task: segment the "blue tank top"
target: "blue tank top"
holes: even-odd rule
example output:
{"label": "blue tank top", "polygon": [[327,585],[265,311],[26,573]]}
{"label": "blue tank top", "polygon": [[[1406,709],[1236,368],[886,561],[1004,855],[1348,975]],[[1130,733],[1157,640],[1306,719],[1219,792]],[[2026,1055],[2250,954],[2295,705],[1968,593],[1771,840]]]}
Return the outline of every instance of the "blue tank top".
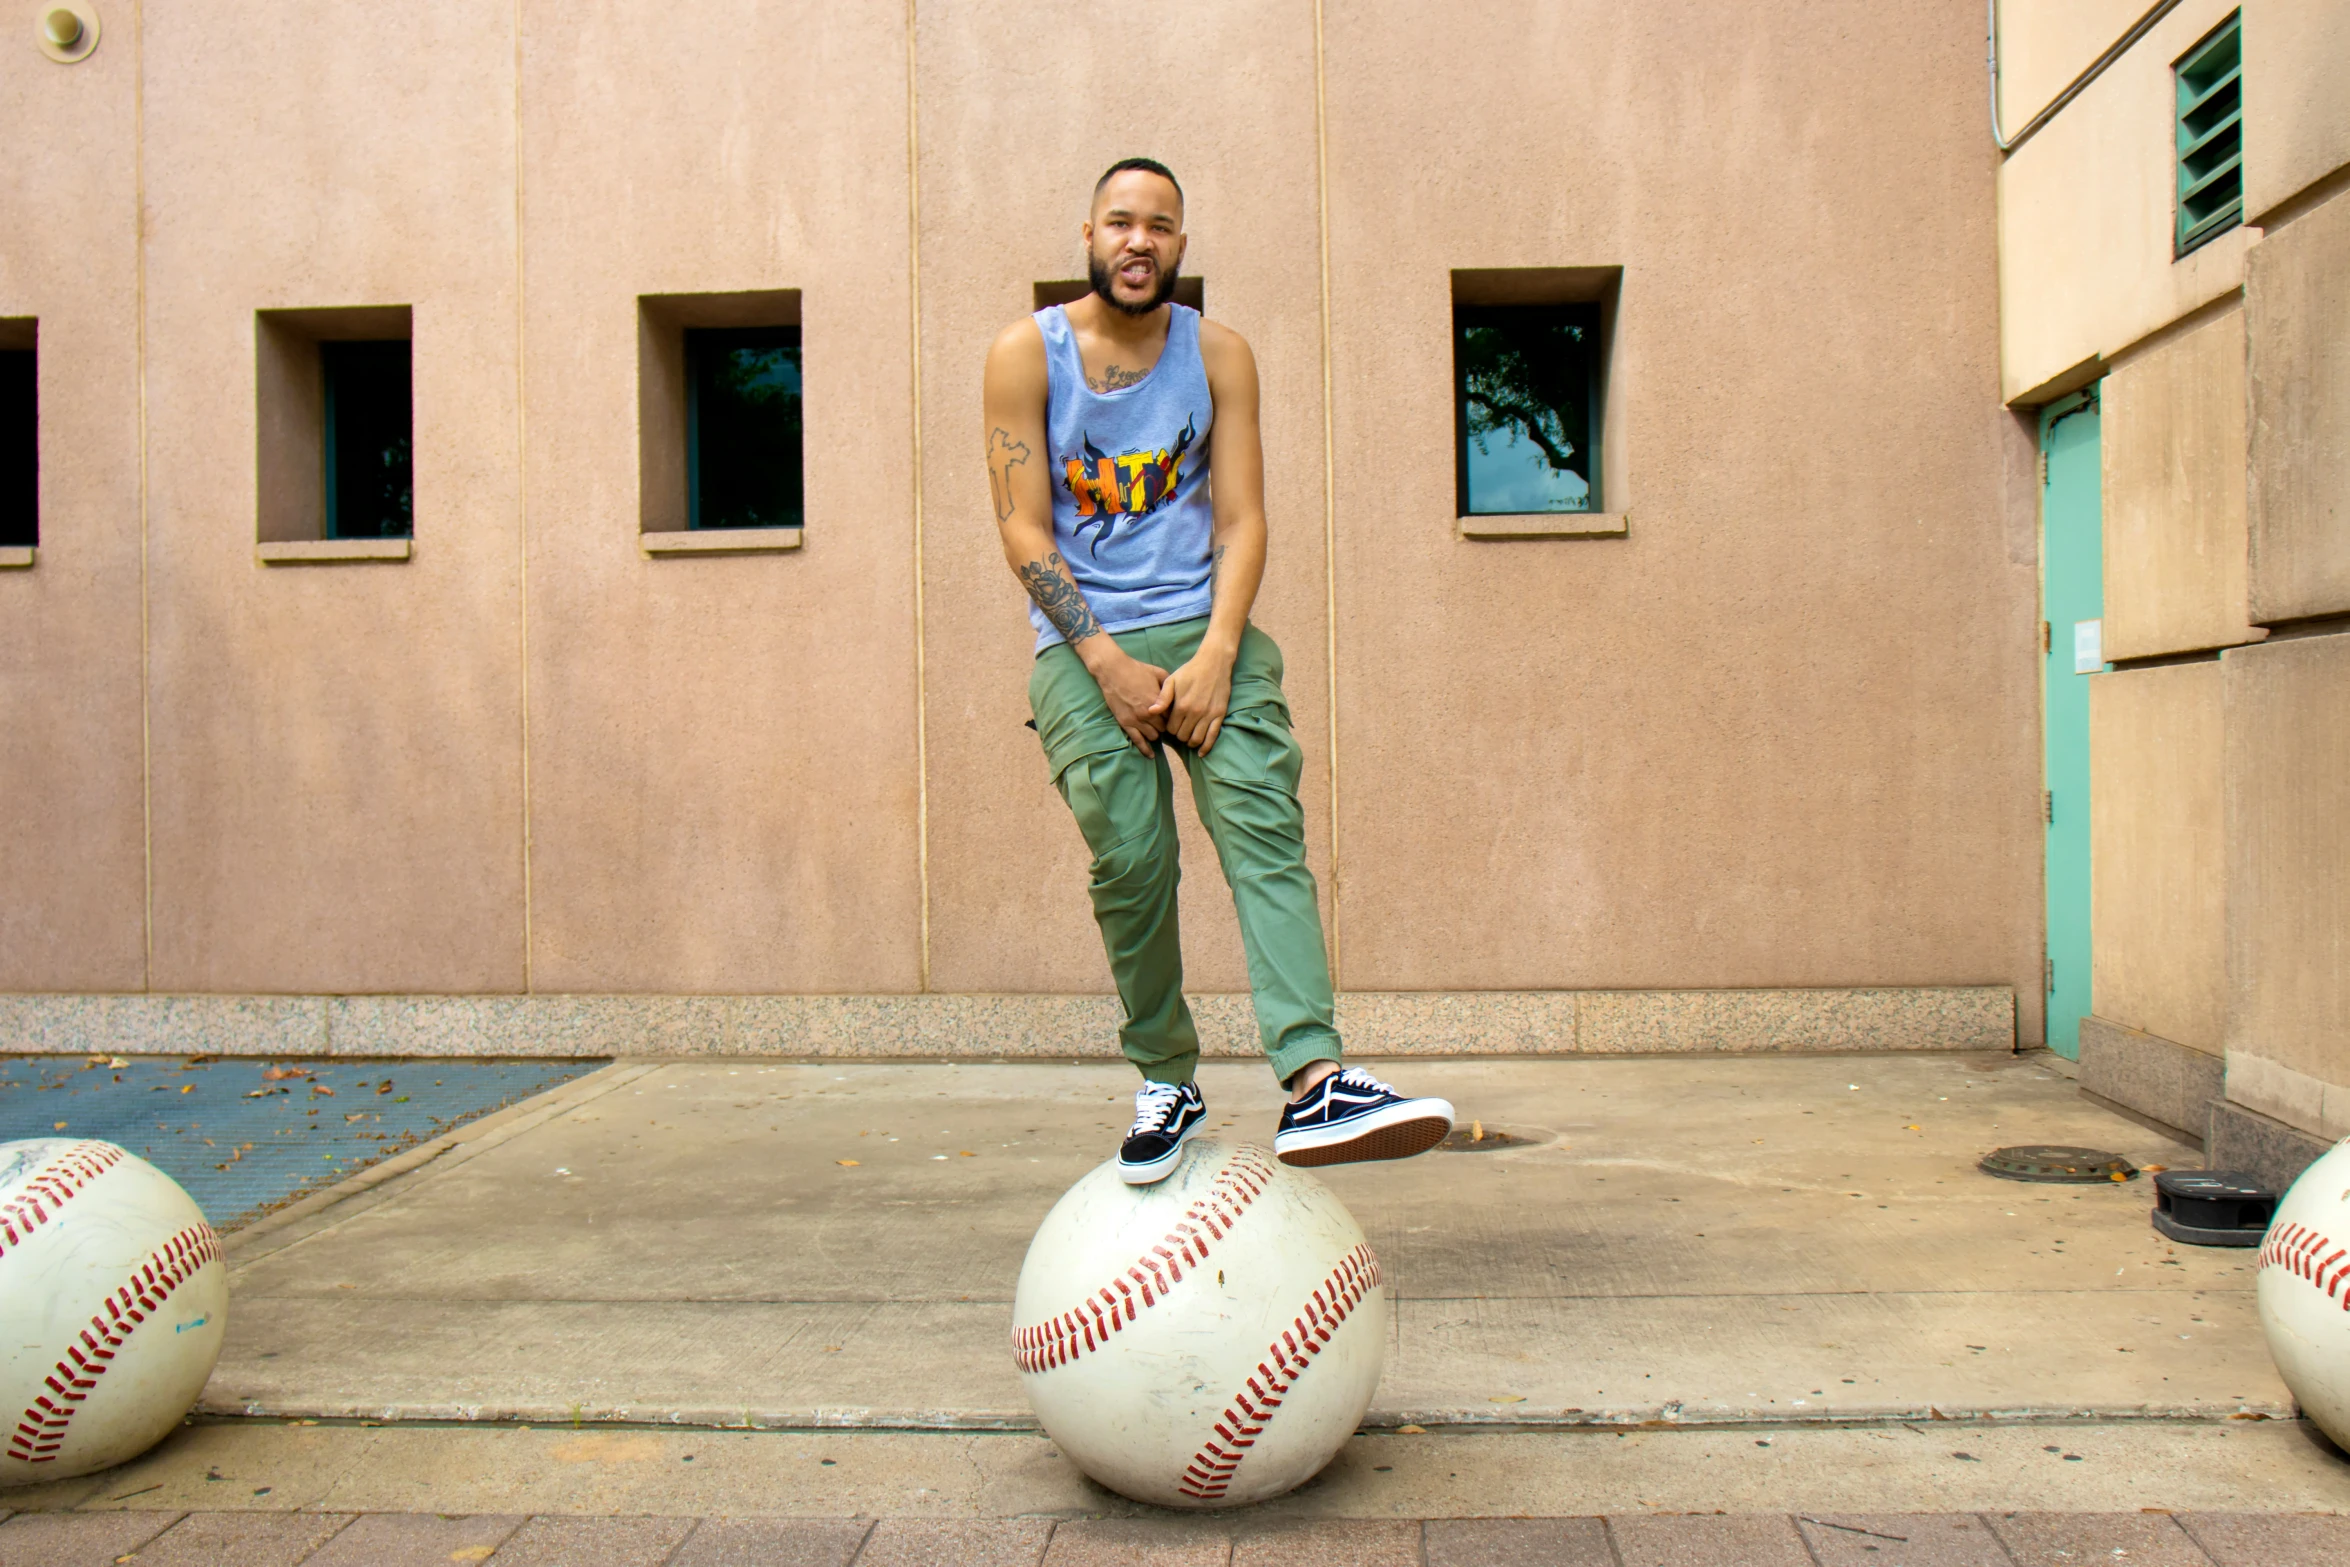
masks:
{"label": "blue tank top", "polygon": [[[1211,510],[1208,443],[1214,409],[1199,344],[1199,315],[1173,303],[1167,341],[1153,369],[1138,383],[1102,394],[1086,384],[1081,354],[1062,306],[1035,312],[1048,360],[1047,452],[1055,546],[1105,631],[1118,632],[1205,616],[1211,609]],[[1029,608],[1039,652],[1064,640],[1034,604]]]}

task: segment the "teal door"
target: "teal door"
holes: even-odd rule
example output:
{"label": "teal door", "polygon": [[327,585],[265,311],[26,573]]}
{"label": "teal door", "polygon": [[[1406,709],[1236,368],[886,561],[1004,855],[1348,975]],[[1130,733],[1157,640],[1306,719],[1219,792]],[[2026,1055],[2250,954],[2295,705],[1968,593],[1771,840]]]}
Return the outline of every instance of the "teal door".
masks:
{"label": "teal door", "polygon": [[2101,478],[2098,395],[2095,387],[2044,409],[2041,424],[2043,466],[2042,535],[2044,643],[2044,737],[2047,1041],[2051,1050],[2077,1060],[2080,1020],[2091,1006],[2091,921],[2089,676],[2102,670]]}

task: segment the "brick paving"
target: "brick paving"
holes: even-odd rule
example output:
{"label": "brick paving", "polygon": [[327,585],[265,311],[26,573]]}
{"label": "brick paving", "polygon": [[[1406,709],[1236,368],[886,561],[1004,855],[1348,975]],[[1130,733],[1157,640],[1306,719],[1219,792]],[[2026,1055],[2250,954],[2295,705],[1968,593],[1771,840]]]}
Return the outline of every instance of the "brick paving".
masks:
{"label": "brick paving", "polygon": [[427,1567],[489,1561],[504,1567],[1109,1567],[1843,1567],[2077,1567],[2086,1561],[2125,1562],[2131,1567],[2340,1567],[2350,1560],[2350,1516],[2302,1514],[2035,1513],[1846,1515],[1700,1515],[1266,1523],[1243,1516],[984,1520],[445,1516],[421,1514],[51,1512],[0,1513],[0,1563],[8,1567],[177,1567],[229,1562],[241,1567]]}

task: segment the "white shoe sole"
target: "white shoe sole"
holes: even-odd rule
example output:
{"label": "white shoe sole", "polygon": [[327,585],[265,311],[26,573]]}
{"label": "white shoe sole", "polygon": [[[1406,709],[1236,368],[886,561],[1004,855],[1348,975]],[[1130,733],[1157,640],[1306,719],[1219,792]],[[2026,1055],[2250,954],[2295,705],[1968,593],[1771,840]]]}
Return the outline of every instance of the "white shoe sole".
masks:
{"label": "white shoe sole", "polygon": [[1278,1133],[1275,1140],[1275,1154],[1284,1164],[1305,1167],[1406,1158],[1421,1154],[1442,1141],[1452,1129],[1455,1111],[1447,1100],[1422,1097],[1389,1106],[1338,1125]]}
{"label": "white shoe sole", "polygon": [[1196,1119],[1180,1134],[1174,1147],[1158,1159],[1142,1164],[1128,1164],[1121,1159],[1118,1166],[1121,1179],[1128,1185],[1150,1185],[1166,1178],[1178,1165],[1188,1141],[1204,1128],[1205,1120],[1203,1116]]}

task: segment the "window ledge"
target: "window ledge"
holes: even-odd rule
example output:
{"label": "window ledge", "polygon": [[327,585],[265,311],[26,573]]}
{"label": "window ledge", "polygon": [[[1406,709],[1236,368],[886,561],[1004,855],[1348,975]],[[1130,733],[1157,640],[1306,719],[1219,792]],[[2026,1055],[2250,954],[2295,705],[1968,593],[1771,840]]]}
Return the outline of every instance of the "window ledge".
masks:
{"label": "window ledge", "polygon": [[1471,540],[1620,537],[1627,533],[1628,514],[1622,512],[1604,513],[1577,512],[1462,516],[1457,519],[1460,538]]}
{"label": "window ledge", "polygon": [[323,564],[372,561],[405,561],[411,558],[413,540],[408,537],[260,541],[256,547],[257,560],[266,565],[317,563]]}
{"label": "window ledge", "polygon": [[23,545],[19,546],[0,546],[0,570],[31,568],[35,562],[36,546]]}
{"label": "window ledge", "polygon": [[802,527],[759,527],[751,528],[650,531],[639,534],[643,551],[650,556],[767,553],[801,549],[804,531]]}

